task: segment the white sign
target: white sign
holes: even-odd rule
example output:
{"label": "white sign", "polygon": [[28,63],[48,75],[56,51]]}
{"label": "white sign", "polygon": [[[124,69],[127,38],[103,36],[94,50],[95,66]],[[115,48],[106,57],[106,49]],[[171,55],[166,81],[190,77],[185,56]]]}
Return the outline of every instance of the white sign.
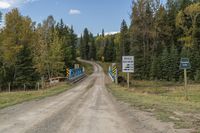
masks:
{"label": "white sign", "polygon": [[122,71],[126,73],[134,73],[134,56],[123,56],[122,59]]}

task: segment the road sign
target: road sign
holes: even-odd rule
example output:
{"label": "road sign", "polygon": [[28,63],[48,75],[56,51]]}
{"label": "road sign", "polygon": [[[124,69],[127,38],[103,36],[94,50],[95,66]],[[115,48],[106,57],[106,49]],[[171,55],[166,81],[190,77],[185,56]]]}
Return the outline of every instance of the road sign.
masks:
{"label": "road sign", "polygon": [[112,75],[113,75],[115,79],[115,83],[118,84],[118,70],[116,64],[117,63],[112,63]]}
{"label": "road sign", "polygon": [[191,65],[188,58],[181,58],[180,65],[180,69],[183,69],[184,71],[184,78],[185,86],[184,84],[185,92],[185,96],[186,100],[188,100],[188,96],[187,87],[187,69],[190,69],[191,67]]}
{"label": "road sign", "polygon": [[117,73],[117,67],[118,66],[114,65],[112,67],[112,72],[115,77]]}
{"label": "road sign", "polygon": [[191,67],[191,65],[188,58],[181,58],[180,65],[180,69],[190,69]]}
{"label": "road sign", "polygon": [[129,89],[129,83],[130,77],[129,73],[134,73],[134,56],[123,56],[122,59],[122,71],[126,73],[127,73],[127,83]]}
{"label": "road sign", "polygon": [[134,73],[134,56],[123,56],[122,59],[122,71],[126,73]]}
{"label": "road sign", "polygon": [[66,77],[69,78],[70,74],[70,69],[68,68],[66,68]]}

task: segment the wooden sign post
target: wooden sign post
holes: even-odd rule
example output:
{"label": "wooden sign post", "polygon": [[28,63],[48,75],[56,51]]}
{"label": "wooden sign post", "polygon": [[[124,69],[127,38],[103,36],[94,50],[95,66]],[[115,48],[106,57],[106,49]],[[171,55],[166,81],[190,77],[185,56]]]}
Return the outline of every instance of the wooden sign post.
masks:
{"label": "wooden sign post", "polygon": [[191,67],[191,65],[188,58],[181,58],[180,65],[180,69],[183,69],[184,71],[184,85],[185,95],[185,99],[188,100],[188,96],[187,83],[187,69],[190,69]]}

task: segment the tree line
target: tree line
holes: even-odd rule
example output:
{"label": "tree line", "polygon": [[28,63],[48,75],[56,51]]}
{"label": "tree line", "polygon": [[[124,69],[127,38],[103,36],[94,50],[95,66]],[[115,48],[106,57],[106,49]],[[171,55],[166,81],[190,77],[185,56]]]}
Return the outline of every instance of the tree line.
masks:
{"label": "tree line", "polygon": [[[76,57],[79,56],[84,59],[99,60],[109,62],[114,62],[121,63],[122,55],[131,55],[135,56],[135,72],[133,76],[135,79],[156,80],[179,81],[183,79],[182,72],[179,68],[180,60],[181,57],[189,57],[192,67],[189,71],[189,79],[191,80],[200,81],[200,4],[200,0],[168,0],[164,6],[159,0],[134,0],[133,2],[131,16],[130,15],[131,22],[128,26],[124,20],[121,23],[120,33],[113,35],[106,35],[102,29],[102,33],[94,36],[86,27],[80,38],[75,34],[72,25],[71,27],[64,24],[63,20],[56,22],[52,16],[48,16],[42,23],[37,24],[31,20],[31,18],[21,15],[19,11],[15,9],[5,15],[5,26],[2,27],[0,31],[0,88],[7,89],[8,84],[13,88],[23,88],[24,84],[28,88],[34,88],[37,82],[57,76],[65,76],[65,71],[66,67],[72,67],[76,61]],[[0,22],[2,15],[0,12]]]}
{"label": "tree line", "polygon": [[[200,11],[200,0],[167,0],[165,5],[159,1],[161,0],[134,0],[133,2],[131,15],[130,16],[131,22],[129,26],[126,23],[124,19],[121,24],[120,33],[113,35],[104,35],[104,32],[92,38],[92,36],[88,37],[86,33],[88,32],[84,31],[80,48],[81,57],[85,59],[90,59],[103,60],[109,62],[116,62],[121,63],[121,57],[124,55],[131,55],[135,56],[135,71],[134,75],[133,75],[135,79],[155,80],[178,81],[183,81],[183,72],[179,69],[180,61],[181,57],[186,57],[190,59],[191,64],[191,68],[188,72],[190,80],[200,81]],[[95,53],[97,54],[91,56],[89,53],[91,54],[90,47],[95,46]],[[93,44],[95,41],[95,45]]]}
{"label": "tree line", "polygon": [[60,22],[56,22],[52,16],[48,16],[48,18],[41,23],[37,24],[31,20],[31,18],[21,15],[18,9],[14,9],[5,15],[5,26],[1,27],[0,36],[0,89],[6,89],[9,83],[12,89],[23,88],[24,84],[28,88],[34,88],[37,82],[39,82],[42,80],[46,80],[52,77],[59,76],[65,76],[65,71],[66,67],[72,67],[76,60],[76,49],[77,35],[75,34],[72,26],[70,27],[64,24],[63,20],[60,20]]}

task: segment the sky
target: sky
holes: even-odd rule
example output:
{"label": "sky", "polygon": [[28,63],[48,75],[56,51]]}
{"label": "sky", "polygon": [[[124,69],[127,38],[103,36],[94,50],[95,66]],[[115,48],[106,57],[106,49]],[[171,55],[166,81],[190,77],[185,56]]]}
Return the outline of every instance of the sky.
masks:
{"label": "sky", "polygon": [[132,0],[0,0],[0,9],[4,14],[8,12],[14,8],[18,8],[22,15],[31,17],[33,21],[40,23],[50,15],[53,15],[56,21],[60,21],[61,17],[63,19],[64,23],[70,26],[73,25],[75,32],[80,36],[86,26],[93,34],[101,33],[102,29],[104,29],[106,33],[114,33],[120,31],[120,25],[123,19],[126,20],[127,24],[130,24],[130,16],[131,12]]}

